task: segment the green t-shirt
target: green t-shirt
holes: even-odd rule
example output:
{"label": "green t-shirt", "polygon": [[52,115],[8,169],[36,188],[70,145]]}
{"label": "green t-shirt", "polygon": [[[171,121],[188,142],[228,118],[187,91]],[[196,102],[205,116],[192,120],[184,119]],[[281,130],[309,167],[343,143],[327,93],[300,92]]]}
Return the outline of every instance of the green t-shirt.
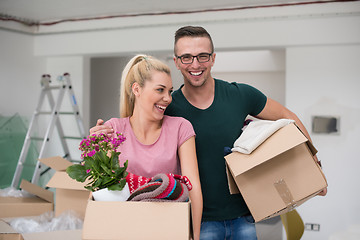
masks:
{"label": "green t-shirt", "polygon": [[166,111],[167,115],[183,117],[191,122],[194,128],[196,135],[196,149],[204,203],[203,212],[203,221],[220,221],[233,219],[250,213],[240,194],[230,194],[227,180],[224,153],[224,147],[228,147],[232,148],[234,142],[241,134],[244,121],[248,114],[254,116],[260,113],[266,104],[266,96],[258,90],[246,84],[231,83],[215,79],[215,95],[214,100],[211,106],[204,110],[199,109],[191,105],[186,99],[180,90],[182,86],[172,94],[172,102]]}

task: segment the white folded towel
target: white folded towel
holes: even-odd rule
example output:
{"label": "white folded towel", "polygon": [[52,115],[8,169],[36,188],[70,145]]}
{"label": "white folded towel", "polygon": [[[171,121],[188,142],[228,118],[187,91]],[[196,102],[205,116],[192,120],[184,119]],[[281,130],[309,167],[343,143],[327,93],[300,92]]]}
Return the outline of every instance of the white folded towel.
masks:
{"label": "white folded towel", "polygon": [[246,154],[250,154],[254,150],[269,137],[275,132],[281,128],[295,121],[294,120],[288,119],[280,119],[275,121],[265,120],[256,120],[251,122],[244,128],[242,133],[238,139],[234,142],[234,146],[231,151],[235,151]]}

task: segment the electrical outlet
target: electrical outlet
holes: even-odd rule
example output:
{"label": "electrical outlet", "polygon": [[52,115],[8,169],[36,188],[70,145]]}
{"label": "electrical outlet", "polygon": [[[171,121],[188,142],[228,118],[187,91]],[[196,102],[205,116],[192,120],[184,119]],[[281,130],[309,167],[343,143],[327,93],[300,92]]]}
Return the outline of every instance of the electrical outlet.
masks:
{"label": "electrical outlet", "polygon": [[305,226],[305,230],[310,231],[320,231],[320,224],[308,223],[306,223]]}
{"label": "electrical outlet", "polygon": [[312,226],[312,230],[315,231],[320,231],[320,224],[313,224]]}
{"label": "electrical outlet", "polygon": [[305,226],[305,230],[308,231],[312,231],[312,224],[306,223]]}

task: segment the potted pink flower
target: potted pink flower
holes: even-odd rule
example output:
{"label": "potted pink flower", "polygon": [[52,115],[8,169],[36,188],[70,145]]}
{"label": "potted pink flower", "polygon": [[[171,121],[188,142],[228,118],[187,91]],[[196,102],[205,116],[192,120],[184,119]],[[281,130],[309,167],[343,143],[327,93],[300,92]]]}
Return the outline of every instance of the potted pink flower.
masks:
{"label": "potted pink flower", "polygon": [[122,191],[127,185],[126,181],[128,160],[124,164],[124,166],[120,166],[119,161],[119,155],[122,153],[116,150],[126,139],[121,133],[117,132],[114,138],[109,137],[105,134],[91,135],[81,141],[79,148],[82,152],[81,157],[84,160],[79,164],[75,164],[68,167],[66,171],[69,176],[79,182],[86,182],[85,188],[93,192],[96,192],[102,189],[106,189],[110,191]]}

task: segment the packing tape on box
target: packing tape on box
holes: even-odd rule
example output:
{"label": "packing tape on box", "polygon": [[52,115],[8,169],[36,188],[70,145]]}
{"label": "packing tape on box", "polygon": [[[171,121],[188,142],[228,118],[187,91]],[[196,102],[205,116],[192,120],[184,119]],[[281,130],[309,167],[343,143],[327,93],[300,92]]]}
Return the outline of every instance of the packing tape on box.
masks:
{"label": "packing tape on box", "polygon": [[296,203],[284,179],[280,179],[280,180],[274,183],[275,188],[286,205],[286,208],[290,210],[289,211],[293,210],[296,206]]}

